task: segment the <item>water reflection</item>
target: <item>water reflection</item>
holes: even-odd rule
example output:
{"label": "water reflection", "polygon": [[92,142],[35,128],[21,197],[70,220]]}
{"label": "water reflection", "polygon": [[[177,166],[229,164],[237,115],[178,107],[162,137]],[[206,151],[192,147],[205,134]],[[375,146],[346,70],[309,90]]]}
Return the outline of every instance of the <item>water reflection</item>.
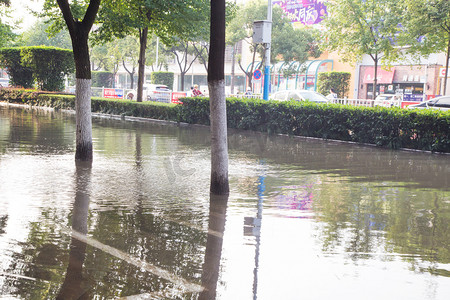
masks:
{"label": "water reflection", "polygon": [[223,242],[223,236],[225,229],[225,225],[228,197],[228,196],[211,195],[210,202],[208,230],[208,236],[206,244],[204,264],[203,264],[201,280],[202,281],[202,285],[205,289],[200,294],[198,299],[207,300],[212,299],[216,299],[216,294],[217,284],[219,276],[221,255]]}
{"label": "water reflection", "polygon": [[[87,244],[73,236],[72,235],[70,244],[69,261],[64,281],[58,294],[56,299],[91,299],[90,291],[88,281],[83,276],[83,266],[85,259]],[[86,235],[88,231],[88,217],[90,197],[91,166],[91,162],[76,162],[75,187],[76,194],[72,213],[72,230],[81,234]]]}
{"label": "water reflection", "polygon": [[[48,113],[0,107],[0,262],[0,298],[43,299],[66,298],[77,288],[86,298],[107,299],[126,299],[130,297],[165,299],[298,299],[300,286],[304,299],[393,299],[446,299],[449,293],[450,249],[448,236],[450,223],[449,156],[383,150],[362,146],[230,130],[230,185],[232,190],[228,200],[214,200],[209,197],[209,128],[131,123],[104,119],[94,120],[95,159],[92,168],[80,168],[73,163],[73,117],[60,113]],[[201,294],[195,291],[200,287],[206,288]]]}

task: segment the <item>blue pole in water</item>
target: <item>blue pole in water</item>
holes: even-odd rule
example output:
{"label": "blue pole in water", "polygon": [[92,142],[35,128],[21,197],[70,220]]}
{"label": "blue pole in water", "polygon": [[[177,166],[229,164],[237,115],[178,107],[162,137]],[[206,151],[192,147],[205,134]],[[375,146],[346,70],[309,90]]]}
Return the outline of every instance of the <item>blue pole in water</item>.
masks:
{"label": "blue pole in water", "polygon": [[265,67],[264,76],[264,82],[263,99],[265,100],[269,100],[269,94],[270,76],[270,66],[266,65]]}
{"label": "blue pole in water", "polygon": [[265,44],[266,49],[265,54],[265,62],[264,83],[264,88],[263,99],[265,100],[269,100],[269,96],[270,74],[270,66],[271,44],[271,39],[272,17],[272,0],[268,0],[267,19],[270,25],[269,37],[269,41]]}

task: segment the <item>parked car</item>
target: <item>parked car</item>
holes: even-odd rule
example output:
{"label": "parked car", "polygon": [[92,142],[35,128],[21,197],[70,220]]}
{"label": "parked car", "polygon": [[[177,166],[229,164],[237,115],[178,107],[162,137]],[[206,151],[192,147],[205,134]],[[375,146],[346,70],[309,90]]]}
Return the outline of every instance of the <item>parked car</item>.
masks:
{"label": "parked car", "polygon": [[283,90],[285,91],[280,91],[273,93],[269,98],[273,100],[284,101],[294,100],[299,101],[310,101],[318,103],[328,103],[328,99],[324,96],[321,94],[314,91],[306,90]]}
{"label": "parked car", "polygon": [[8,87],[10,86],[9,82],[9,78],[0,78],[0,88],[3,87]]}
{"label": "parked car", "polygon": [[450,96],[440,96],[442,97],[437,97],[430,100],[426,101],[420,103],[407,106],[408,109],[426,109],[426,108],[442,110],[450,110]]}
{"label": "parked car", "polygon": [[391,107],[401,107],[402,96],[401,95],[393,94],[381,94],[376,97],[374,102],[374,106]]}
{"label": "parked car", "polygon": [[144,98],[148,101],[152,101],[165,102],[170,103],[171,101],[171,91],[168,87],[168,86],[161,84],[145,84],[144,87],[144,94],[147,96]]}

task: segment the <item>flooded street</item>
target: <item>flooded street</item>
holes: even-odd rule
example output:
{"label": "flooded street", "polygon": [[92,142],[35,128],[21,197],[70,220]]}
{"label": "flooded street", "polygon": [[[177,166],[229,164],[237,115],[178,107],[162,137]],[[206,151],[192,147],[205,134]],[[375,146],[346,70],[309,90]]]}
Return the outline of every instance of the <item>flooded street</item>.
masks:
{"label": "flooded street", "polygon": [[209,128],[93,118],[94,158],[92,166],[74,164],[75,117],[71,114],[4,106],[0,107],[0,299],[215,299],[417,299],[450,299],[450,155],[386,150],[367,146],[229,130],[230,180],[230,197],[209,199],[210,166]]}

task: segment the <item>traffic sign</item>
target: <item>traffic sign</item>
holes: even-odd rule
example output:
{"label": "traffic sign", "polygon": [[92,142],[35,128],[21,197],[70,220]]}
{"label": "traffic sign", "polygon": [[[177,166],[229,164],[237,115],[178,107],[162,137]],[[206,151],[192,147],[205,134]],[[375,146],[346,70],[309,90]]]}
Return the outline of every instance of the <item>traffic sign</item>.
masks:
{"label": "traffic sign", "polygon": [[253,72],[253,77],[256,81],[257,80],[261,79],[262,75],[262,74],[261,70],[257,69]]}

